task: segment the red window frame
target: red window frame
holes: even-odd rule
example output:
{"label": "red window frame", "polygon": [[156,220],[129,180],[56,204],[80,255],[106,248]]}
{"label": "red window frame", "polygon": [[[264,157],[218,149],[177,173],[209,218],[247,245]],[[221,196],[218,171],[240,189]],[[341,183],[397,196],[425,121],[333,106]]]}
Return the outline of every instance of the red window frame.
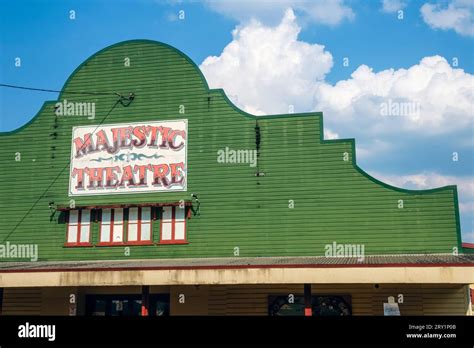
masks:
{"label": "red window frame", "polygon": [[184,223],[184,239],[182,240],[176,240],[175,238],[176,212],[176,208],[179,206],[166,206],[172,208],[171,227],[171,239],[169,240],[163,240],[163,212],[164,206],[162,209],[162,213],[160,221],[160,240],[159,244],[188,244],[187,237],[187,222],[186,207],[182,208],[184,209],[183,219]]}
{"label": "red window frame", "polygon": [[[97,246],[122,246],[126,244],[124,241],[124,237],[125,233],[124,228],[125,226],[124,222],[125,214],[125,209],[121,208],[110,208],[111,213],[110,222],[110,228],[109,241],[101,241],[102,231],[103,214],[103,210],[102,209],[100,214],[99,235],[99,240],[97,244]],[[122,241],[118,242],[114,242],[113,240],[114,226],[114,220],[115,210],[118,209],[122,209]]]}
{"label": "red window frame", "polygon": [[68,242],[69,231],[70,219],[70,214],[71,210],[67,211],[66,222],[67,227],[66,230],[66,240],[64,244],[65,246],[70,247],[83,247],[92,246],[91,240],[92,236],[92,210],[88,210],[90,211],[89,216],[89,237],[87,242],[80,242],[81,229],[82,221],[82,213],[83,209],[72,209],[78,211],[77,230],[76,234],[76,238],[77,242]]}
{"label": "red window frame", "polygon": [[[153,243],[153,208],[151,207],[130,207],[128,211],[129,213],[129,218],[127,224],[127,243],[125,244],[132,245],[152,245]],[[142,215],[142,209],[145,208],[149,208],[150,210],[150,240],[141,240]],[[135,241],[129,241],[130,213],[130,208],[136,208],[138,209],[137,214],[137,240]]]}

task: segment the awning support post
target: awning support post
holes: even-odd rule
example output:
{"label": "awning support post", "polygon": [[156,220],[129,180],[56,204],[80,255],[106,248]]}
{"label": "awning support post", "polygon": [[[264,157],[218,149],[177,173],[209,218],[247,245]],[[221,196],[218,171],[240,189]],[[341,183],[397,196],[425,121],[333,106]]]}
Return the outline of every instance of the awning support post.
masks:
{"label": "awning support post", "polygon": [[311,284],[304,284],[304,300],[305,304],[304,315],[307,316],[312,316],[312,301]]}
{"label": "awning support post", "polygon": [[141,315],[144,316],[149,316],[149,286],[142,286],[142,298]]}

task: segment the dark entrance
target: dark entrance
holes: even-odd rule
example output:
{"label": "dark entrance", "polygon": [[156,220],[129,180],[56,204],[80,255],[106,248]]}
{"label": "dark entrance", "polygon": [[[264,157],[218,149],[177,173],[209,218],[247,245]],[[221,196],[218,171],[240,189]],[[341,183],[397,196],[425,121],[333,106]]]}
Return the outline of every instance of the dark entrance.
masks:
{"label": "dark entrance", "polygon": [[[349,316],[352,312],[351,299],[350,295],[313,295],[311,298],[311,311],[313,316]],[[287,295],[275,295],[268,297],[268,314],[271,316],[301,316],[305,315],[305,301],[304,296],[298,295],[291,297]]]}
{"label": "dark entrance", "polygon": [[[86,316],[141,316],[141,311],[142,299],[140,295],[86,295]],[[169,294],[150,294],[149,313],[150,316],[169,316]]]}

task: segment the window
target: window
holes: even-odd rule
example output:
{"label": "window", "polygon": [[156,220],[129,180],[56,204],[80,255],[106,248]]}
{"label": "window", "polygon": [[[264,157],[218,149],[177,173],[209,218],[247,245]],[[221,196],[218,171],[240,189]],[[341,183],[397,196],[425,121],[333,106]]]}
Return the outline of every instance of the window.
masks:
{"label": "window", "polygon": [[99,245],[123,244],[123,208],[115,208],[113,209],[103,209],[101,218],[100,233]]}
{"label": "window", "polygon": [[[127,294],[123,295],[118,294],[114,295],[85,295],[85,316],[141,316],[142,304],[142,300],[141,295]],[[148,310],[150,316],[169,316],[170,302],[170,298],[169,294],[150,294]]]}
{"label": "window", "polygon": [[67,218],[67,235],[66,246],[91,246],[90,240],[91,216],[91,211],[87,209],[81,210],[69,210]]}
{"label": "window", "polygon": [[177,206],[164,206],[162,210],[161,229],[160,244],[186,244],[186,229],[185,208]]}
{"label": "window", "polygon": [[151,207],[133,207],[129,209],[128,226],[128,235],[127,242],[130,244],[152,244],[152,228]]}

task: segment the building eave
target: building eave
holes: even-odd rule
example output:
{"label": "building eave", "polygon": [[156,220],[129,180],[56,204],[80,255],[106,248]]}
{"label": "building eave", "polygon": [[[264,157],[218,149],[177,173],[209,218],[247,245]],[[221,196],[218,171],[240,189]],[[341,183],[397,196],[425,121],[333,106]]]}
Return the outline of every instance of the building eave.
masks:
{"label": "building eave", "polygon": [[[229,284],[293,284],[302,283],[325,284],[356,284],[379,283],[406,284],[467,284],[474,283],[474,255],[468,255],[411,255],[411,259],[406,256],[386,256],[387,262],[374,262],[376,256],[368,256],[363,262],[355,262],[350,258],[297,257],[277,258],[239,258],[152,260],[70,262],[0,263],[0,287],[38,287],[61,286],[114,286],[137,285],[206,285]],[[390,262],[394,260],[407,260],[412,262]],[[440,262],[448,259],[452,262]]]}

